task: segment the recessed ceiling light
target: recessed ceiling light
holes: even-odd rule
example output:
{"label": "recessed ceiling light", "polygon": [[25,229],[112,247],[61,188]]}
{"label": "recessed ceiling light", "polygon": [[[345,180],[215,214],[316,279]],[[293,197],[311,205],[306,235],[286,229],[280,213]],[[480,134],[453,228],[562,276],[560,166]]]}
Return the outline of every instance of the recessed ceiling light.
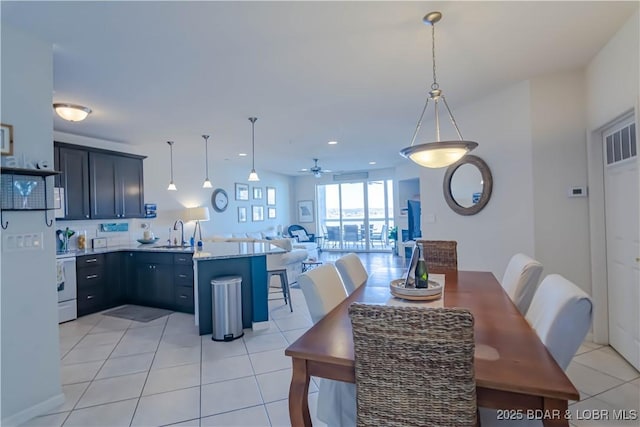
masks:
{"label": "recessed ceiling light", "polygon": [[306,172],[309,170],[306,168],[301,169],[302,172]]}
{"label": "recessed ceiling light", "polygon": [[374,161],[370,161],[369,163],[370,165],[374,165],[377,163]]}
{"label": "recessed ceiling light", "polygon": [[246,157],[247,155],[247,153],[239,153],[238,156],[242,157]]}
{"label": "recessed ceiling light", "polygon": [[329,141],[328,144],[331,145],[335,145],[339,143],[336,141]]}

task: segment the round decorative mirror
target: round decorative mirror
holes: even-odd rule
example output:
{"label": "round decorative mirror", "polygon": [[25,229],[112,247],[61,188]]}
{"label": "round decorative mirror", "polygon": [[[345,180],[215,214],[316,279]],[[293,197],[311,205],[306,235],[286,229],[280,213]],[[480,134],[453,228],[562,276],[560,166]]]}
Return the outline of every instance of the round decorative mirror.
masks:
{"label": "round decorative mirror", "polygon": [[445,176],[443,184],[443,190],[445,199],[450,208],[455,212],[461,215],[473,215],[481,211],[486,205],[491,197],[492,187],[492,177],[491,172],[487,164],[479,157],[472,155],[466,155],[459,161],[448,167]]}

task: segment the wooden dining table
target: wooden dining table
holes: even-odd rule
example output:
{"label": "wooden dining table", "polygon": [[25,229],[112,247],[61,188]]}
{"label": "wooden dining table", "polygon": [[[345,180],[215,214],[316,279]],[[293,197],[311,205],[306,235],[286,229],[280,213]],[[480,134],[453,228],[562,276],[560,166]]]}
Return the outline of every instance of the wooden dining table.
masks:
{"label": "wooden dining table", "polygon": [[[579,393],[528,323],[512,302],[492,273],[471,271],[441,271],[444,275],[445,286],[441,305],[445,307],[460,307],[469,309],[474,317],[476,393],[478,406],[497,409],[497,416],[508,420],[525,419],[540,419],[544,426],[569,426],[565,417],[569,400],[579,400]],[[292,426],[311,426],[307,396],[311,376],[355,383],[353,336],[347,307],[352,303],[388,304],[396,301],[389,291],[389,282],[402,276],[402,269],[389,268],[374,272],[366,282],[286,349],[285,354],[292,358],[292,379],[289,392],[289,411]]]}

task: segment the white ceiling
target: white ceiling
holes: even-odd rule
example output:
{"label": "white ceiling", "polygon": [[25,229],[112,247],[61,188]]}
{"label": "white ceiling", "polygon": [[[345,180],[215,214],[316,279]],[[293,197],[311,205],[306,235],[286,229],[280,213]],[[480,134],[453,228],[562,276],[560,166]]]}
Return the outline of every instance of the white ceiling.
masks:
{"label": "white ceiling", "polygon": [[[203,150],[202,133],[211,134],[210,152],[250,169],[250,157],[239,158],[237,153],[251,151],[251,126],[247,118],[256,115],[256,168],[296,175],[299,169],[312,166],[316,156],[321,166],[336,171],[391,167],[406,161],[397,152],[408,144],[431,82],[430,29],[420,21],[427,12],[439,9],[444,17],[436,27],[437,78],[453,109],[507,85],[553,71],[583,67],[638,7],[638,2],[250,2],[1,2],[2,21],[51,42],[54,47],[54,101],[77,103],[92,107],[93,113],[82,123],[68,123],[56,117],[53,126],[59,131],[132,144],[157,144],[158,150],[167,150],[166,140],[175,140],[174,149]],[[334,138],[339,145],[326,145]]]}

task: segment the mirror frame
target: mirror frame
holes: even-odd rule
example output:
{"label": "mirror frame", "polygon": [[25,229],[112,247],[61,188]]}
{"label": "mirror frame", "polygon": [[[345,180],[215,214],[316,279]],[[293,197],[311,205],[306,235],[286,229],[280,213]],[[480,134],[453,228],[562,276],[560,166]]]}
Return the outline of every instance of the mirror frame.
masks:
{"label": "mirror frame", "polygon": [[[461,159],[448,167],[443,182],[443,191],[445,200],[451,209],[458,214],[467,216],[476,214],[482,210],[488,203],[492,194],[493,180],[491,172],[487,164],[479,157],[472,155],[466,155]],[[454,174],[458,168],[465,164],[470,164],[476,166],[479,170],[481,174],[483,182],[483,190],[480,200],[472,206],[466,207],[461,206],[456,202],[451,193],[451,182]]]}

